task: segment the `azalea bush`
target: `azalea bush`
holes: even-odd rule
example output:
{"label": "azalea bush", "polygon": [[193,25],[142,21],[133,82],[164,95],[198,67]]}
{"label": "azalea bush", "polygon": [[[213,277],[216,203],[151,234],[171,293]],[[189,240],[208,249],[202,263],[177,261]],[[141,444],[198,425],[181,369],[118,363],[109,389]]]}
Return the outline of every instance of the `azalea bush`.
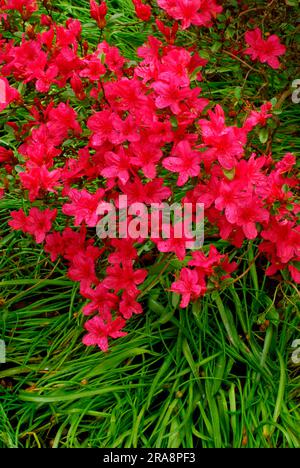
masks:
{"label": "azalea bush", "polygon": [[[258,98],[255,103],[245,103],[237,110],[229,110],[202,93],[203,74],[209,63],[206,50],[181,33],[190,29],[198,34],[208,35],[218,27],[218,21],[234,22],[225,7],[213,0],[159,0],[155,2],[133,1],[137,20],[152,28],[144,44],[136,49],[137,61],[130,60],[104,38],[109,9],[105,2],[90,1],[90,14],[99,33],[99,44],[91,45],[83,37],[80,19],[70,18],[63,24],[57,21],[50,2],[2,0],[0,5],[2,30],[0,56],[2,93],[1,110],[5,120],[5,128],[13,137],[13,144],[3,144],[0,148],[2,182],[1,197],[16,189],[24,201],[24,208],[11,212],[10,227],[29,235],[44,248],[52,262],[60,261],[65,265],[67,277],[80,284],[80,294],[86,303],[82,309],[83,314],[90,317],[85,324],[87,332],[82,341],[87,345],[97,345],[106,352],[109,339],[126,335],[126,321],[143,310],[139,295],[145,288],[148,271],[142,264],[145,253],[152,258],[152,263],[178,261],[170,291],[181,296],[180,307],[184,308],[204,295],[224,288],[239,276],[239,256],[255,242],[264,275],[273,276],[279,272],[287,279],[299,283],[300,239],[298,187],[299,177],[295,155],[290,151],[274,159],[270,145],[278,101]],[[186,238],[172,235],[167,240],[163,236],[100,240],[95,229],[101,217],[97,213],[98,204],[117,200],[118,195],[126,195],[129,203],[203,203],[205,219],[204,233],[206,248],[186,251]],[[213,45],[247,68],[261,74],[280,73],[281,61],[288,49],[277,34],[264,34],[261,28],[250,26],[237,42],[232,32]],[[217,249],[218,240],[224,241],[222,252]],[[17,119],[22,109],[22,120]]]}

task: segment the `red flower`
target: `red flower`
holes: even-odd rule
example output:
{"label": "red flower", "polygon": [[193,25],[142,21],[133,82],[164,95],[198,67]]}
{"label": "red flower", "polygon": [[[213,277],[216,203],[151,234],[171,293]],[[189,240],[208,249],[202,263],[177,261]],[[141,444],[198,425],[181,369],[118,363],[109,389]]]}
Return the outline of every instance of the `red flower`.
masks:
{"label": "red flower", "polygon": [[[162,231],[165,236],[167,232],[169,236],[165,239],[158,239],[154,238],[152,239],[156,244],[159,251],[164,253],[168,252],[172,252],[176,255],[179,260],[183,261],[186,255],[187,242],[191,242],[193,239],[187,236],[185,236],[183,223],[179,222],[177,228],[171,226],[168,230],[164,224],[162,227]],[[178,227],[178,235],[176,230]]]}
{"label": "red flower", "polygon": [[200,153],[191,149],[190,143],[186,140],[184,140],[177,144],[177,145],[173,151],[174,156],[163,159],[163,166],[167,169],[172,172],[178,172],[179,174],[177,185],[182,186],[187,182],[190,177],[195,177],[199,175],[200,171]]}
{"label": "red flower", "polygon": [[158,5],[165,10],[166,10],[169,15],[177,20],[181,20],[182,28],[185,29],[189,27],[192,24],[199,26],[209,26],[211,23],[211,18],[215,16],[222,11],[222,7],[216,4],[215,0],[158,0]]}
{"label": "red flower", "polygon": [[2,9],[11,10],[16,10],[21,14],[23,19],[27,21],[30,17],[34,11],[36,11],[38,7],[37,4],[36,0],[7,0],[5,5],[1,6]]}
{"label": "red flower", "polygon": [[55,233],[48,234],[46,237],[45,247],[44,248],[45,252],[49,253],[50,254],[50,258],[52,262],[56,261],[57,257],[64,254],[64,246],[65,248],[64,241],[62,235],[58,232],[53,232]]}
{"label": "red flower", "polygon": [[8,221],[9,226],[13,228],[12,229],[16,230],[20,230],[25,233],[29,231],[28,230],[27,217],[22,209],[18,210],[20,211],[12,211],[10,214],[12,219]]}
{"label": "red flower", "polygon": [[49,114],[49,120],[47,124],[50,134],[59,135],[61,142],[68,137],[68,134],[70,130],[74,131],[76,135],[80,135],[82,131],[81,127],[77,120],[77,113],[68,105],[62,102],[55,108],[50,109]]}
{"label": "red flower", "polygon": [[87,125],[90,130],[94,133],[91,139],[91,143],[93,147],[98,147],[107,141],[108,141],[114,144],[118,144],[122,141],[118,130],[117,125],[120,119],[117,114],[113,113],[109,110],[105,110],[96,113],[88,119]]}
{"label": "red flower", "polygon": [[110,317],[112,310],[115,309],[118,302],[118,298],[115,294],[108,292],[106,288],[100,282],[95,289],[88,288],[82,291],[83,296],[92,301],[83,307],[83,315],[91,315],[92,313],[97,311],[101,316],[101,317],[106,319]]}
{"label": "red flower", "polygon": [[50,231],[52,227],[52,223],[55,219],[57,214],[57,209],[51,210],[47,208],[43,211],[39,210],[40,209],[34,207],[30,209],[29,214],[27,218],[27,232],[35,237],[36,243],[41,243],[45,240],[46,234]]}
{"label": "red flower", "polygon": [[115,248],[115,252],[111,253],[108,257],[109,263],[114,264],[121,264],[124,266],[131,266],[137,258],[137,252],[134,246],[134,240],[130,239],[112,239],[111,242],[112,246]]}
{"label": "red flower", "polygon": [[85,66],[79,73],[80,77],[85,77],[89,78],[90,81],[95,82],[93,81],[98,81],[100,76],[105,74],[106,73],[106,69],[105,67],[100,60],[96,55],[94,55],[84,60],[83,62]]}
{"label": "red flower", "polygon": [[107,277],[103,280],[103,284],[107,289],[112,289],[116,292],[122,290],[126,290],[130,296],[135,296],[138,292],[136,285],[143,283],[147,275],[146,270],[139,269],[135,270],[130,266],[121,266],[117,264],[107,268]]}
{"label": "red flower", "polygon": [[253,61],[257,59],[262,63],[267,63],[271,68],[275,69],[279,69],[280,63],[278,57],[286,53],[286,47],[280,43],[280,39],[277,35],[273,35],[269,36],[267,40],[264,40],[262,36],[262,32],[258,27],[254,30],[246,32],[245,38],[247,43],[250,47],[246,48],[245,54],[250,55]]}
{"label": "red flower", "polygon": [[143,21],[149,21],[151,17],[151,7],[148,5],[143,4],[141,0],[132,0],[135,8],[135,10],[137,17]]}
{"label": "red flower", "polygon": [[217,160],[226,170],[230,170],[236,166],[237,162],[244,154],[244,146],[246,143],[246,130],[235,127],[227,127],[225,124],[225,117],[224,112],[220,105],[216,105],[215,111],[208,111],[208,113],[210,120],[201,119],[199,123],[201,130],[203,141],[203,147],[208,146],[209,148],[202,155],[202,156],[208,167],[213,161]]}
{"label": "red flower", "polygon": [[98,284],[99,282],[95,272],[95,261],[93,257],[89,256],[87,251],[85,252],[80,252],[73,257],[71,264],[68,271],[68,275],[71,280],[80,282],[80,286],[83,291],[85,290],[93,284]]}
{"label": "red flower", "polygon": [[[221,279],[225,279],[228,275],[228,274],[233,272],[237,266],[235,262],[230,263],[227,254],[220,254],[214,245],[211,245],[209,252],[207,256],[201,251],[192,252],[192,260],[188,261],[188,266],[193,266],[197,272],[199,280],[204,281],[205,277],[211,277],[221,273]],[[224,275],[225,272],[227,275]]]}
{"label": "red flower", "polygon": [[149,179],[153,179],[156,177],[157,167],[158,162],[161,158],[163,153],[159,147],[155,146],[146,140],[137,143],[133,143],[129,146],[134,156],[131,159],[131,163],[135,166],[141,168],[143,172],[145,177]]}
{"label": "red flower", "polygon": [[15,211],[11,212],[12,220],[9,221],[9,225],[16,230],[21,230],[22,232],[31,234],[35,239],[36,243],[42,243],[45,239],[47,233],[51,230],[52,224],[56,217],[57,213],[56,209],[52,210],[48,209],[42,211],[35,207],[30,209],[28,217],[26,216],[23,210]]}
{"label": "red flower", "polygon": [[250,193],[246,191],[247,189],[243,183],[234,181],[231,183],[221,181],[219,188],[219,196],[216,198],[215,203],[216,208],[221,211],[224,210],[224,213],[228,221],[233,223],[236,221],[237,215],[238,206],[243,197],[245,199],[249,198]]}
{"label": "red flower", "polygon": [[263,230],[262,235],[263,239],[271,241],[276,247],[277,255],[282,263],[286,263],[290,261],[293,257],[300,257],[300,226],[295,226],[294,222],[286,220],[278,221],[272,218],[271,222],[267,228]]}
{"label": "red flower", "polygon": [[158,19],[155,20],[157,26],[159,30],[164,36],[168,43],[173,44],[174,44],[176,37],[176,36],[178,29],[178,23],[175,22],[172,27],[172,28],[167,27],[163,22]]}
{"label": "red flower", "polygon": [[30,201],[34,201],[37,198],[41,197],[47,192],[52,192],[56,193],[55,187],[59,185],[60,174],[60,170],[58,169],[49,172],[44,164],[42,167],[34,167],[26,173],[21,173],[20,176],[21,181],[24,188],[29,190],[29,197]]}
{"label": "red flower", "polygon": [[134,297],[131,296],[124,291],[119,307],[120,312],[125,319],[130,319],[133,314],[141,314],[143,311],[141,304],[140,304],[136,301]]}
{"label": "red flower", "polygon": [[51,85],[55,82],[55,78],[57,77],[58,73],[58,68],[54,65],[50,65],[47,69],[46,71],[39,71],[37,75],[36,88],[38,92],[44,93],[48,92]]}
{"label": "red flower", "polygon": [[4,147],[0,146],[0,164],[13,164],[14,160],[14,154],[12,150],[9,150]]}
{"label": "red flower", "polygon": [[105,1],[100,1],[102,2],[98,3],[94,0],[90,0],[90,13],[92,18],[96,21],[99,28],[102,29],[106,26],[106,21],[105,17],[107,13],[107,6]]}
{"label": "red flower", "polygon": [[176,115],[180,113],[180,103],[186,99],[190,94],[190,89],[186,87],[182,88],[177,85],[176,80],[171,80],[167,81],[157,81],[152,84],[152,86],[156,92],[157,96],[155,102],[158,109],[164,109],[170,107],[171,111]]}
{"label": "red flower", "polygon": [[92,346],[97,345],[103,351],[108,351],[108,337],[116,338],[126,336],[127,333],[121,331],[126,324],[125,320],[118,316],[114,321],[112,319],[105,321],[98,316],[96,316],[91,319],[85,323],[84,327],[89,333],[83,337],[83,343],[88,346]]}
{"label": "red flower", "polygon": [[[300,270],[294,266],[290,264],[288,268],[290,273],[293,280],[294,281],[298,284],[300,284]],[[300,257],[299,260],[300,262]]]}
{"label": "red flower", "polygon": [[20,99],[20,95],[18,91],[13,87],[10,86],[8,81],[7,79],[0,76],[0,112],[2,112],[10,103],[19,99]]}
{"label": "red flower", "polygon": [[89,193],[87,190],[83,189],[84,190],[71,189],[68,194],[71,201],[71,203],[64,204],[62,208],[62,212],[66,215],[75,217],[75,225],[78,226],[84,221],[89,227],[95,227],[98,221],[97,208],[101,199],[102,199],[104,193],[104,189],[98,189],[96,193],[94,194]]}
{"label": "red flower", "polygon": [[129,182],[125,185],[120,186],[123,193],[127,195],[129,205],[133,203],[138,202],[149,204],[154,203],[160,203],[164,200],[168,199],[172,193],[170,188],[164,186],[164,179],[160,178],[157,178],[145,184],[143,184],[139,178],[135,178],[135,181],[131,183]]}
{"label": "red flower", "polygon": [[268,102],[261,106],[260,112],[254,111],[251,112],[249,117],[247,118],[245,122],[244,127],[247,131],[251,131],[255,126],[259,125],[264,126],[267,124],[267,120],[271,118],[273,116],[270,112],[272,108],[272,103]]}
{"label": "red flower", "polygon": [[118,178],[122,184],[126,184],[129,180],[130,174],[131,159],[127,151],[121,146],[117,153],[111,151],[106,153],[104,157],[105,159],[105,163],[106,167],[101,171],[101,176],[108,178]]}
{"label": "red flower", "polygon": [[195,300],[202,295],[203,295],[206,289],[204,283],[200,284],[199,283],[198,275],[196,271],[187,268],[183,268],[180,273],[180,277],[178,281],[174,282],[171,287],[171,291],[176,293],[182,295],[182,298],[179,306],[183,308],[187,307],[191,300]]}

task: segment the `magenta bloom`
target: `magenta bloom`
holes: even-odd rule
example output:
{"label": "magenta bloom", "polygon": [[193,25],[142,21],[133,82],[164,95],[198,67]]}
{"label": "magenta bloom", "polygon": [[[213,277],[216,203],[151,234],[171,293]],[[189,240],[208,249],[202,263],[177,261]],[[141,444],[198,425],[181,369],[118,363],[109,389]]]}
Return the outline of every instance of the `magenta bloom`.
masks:
{"label": "magenta bloom", "polygon": [[181,20],[182,29],[187,29],[190,25],[203,26],[210,26],[212,18],[217,16],[222,10],[222,7],[213,0],[158,0],[158,5],[168,13],[172,17],[177,20]]}
{"label": "magenta bloom", "polygon": [[30,209],[28,217],[26,216],[23,210],[15,211],[11,212],[12,219],[7,223],[15,230],[21,230],[22,232],[31,234],[35,239],[36,243],[41,243],[45,240],[46,234],[50,231],[52,227],[52,223],[55,219],[57,214],[57,209],[52,210],[48,209],[42,211],[35,207]]}
{"label": "magenta bloom", "polygon": [[195,177],[199,175],[200,171],[200,154],[197,152],[192,150],[189,141],[183,140],[178,144],[173,152],[174,156],[165,158],[163,162],[163,166],[170,171],[173,172],[179,173],[177,184],[179,186],[183,186],[187,182],[190,177]]}
{"label": "magenta bloom", "polygon": [[110,320],[105,323],[99,316],[95,316],[90,320],[85,323],[85,329],[89,332],[83,338],[83,343],[88,346],[93,346],[97,345],[103,351],[108,351],[108,337],[117,338],[121,337],[126,336],[127,332],[122,332],[121,330],[126,324],[125,320],[118,316],[114,321]]}
{"label": "magenta bloom", "polygon": [[180,279],[172,284],[171,291],[182,295],[181,304],[180,302],[180,307],[184,308],[187,307],[191,300],[197,299],[205,288],[199,284],[198,275],[196,271],[187,268],[183,268],[180,273]]}
{"label": "magenta bloom", "polygon": [[272,35],[268,37],[265,41],[262,36],[262,31],[258,28],[254,29],[256,30],[248,31],[245,36],[246,41],[249,46],[244,53],[251,56],[252,60],[258,60],[262,63],[267,63],[271,68],[276,69],[280,68],[280,63],[278,57],[286,53],[286,47],[280,43],[280,38],[276,35]]}
{"label": "magenta bloom", "polygon": [[64,204],[62,210],[63,213],[69,216],[74,216],[75,220],[75,225],[78,226],[84,221],[87,225],[87,226],[92,227],[96,226],[98,220],[97,209],[99,203],[104,193],[103,189],[99,188],[95,194],[90,194],[87,190],[83,189],[84,190],[71,189],[68,195],[72,203]]}
{"label": "magenta bloom", "polygon": [[12,102],[17,100],[21,97],[17,89],[9,85],[8,81],[6,78],[0,77],[0,112],[1,112]]}

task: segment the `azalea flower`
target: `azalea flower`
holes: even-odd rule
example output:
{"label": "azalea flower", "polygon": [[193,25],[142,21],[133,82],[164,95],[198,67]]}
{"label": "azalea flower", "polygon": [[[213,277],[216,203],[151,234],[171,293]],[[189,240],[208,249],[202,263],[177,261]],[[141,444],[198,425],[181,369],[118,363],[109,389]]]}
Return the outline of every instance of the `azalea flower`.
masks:
{"label": "azalea flower", "polygon": [[1,8],[5,10],[14,10],[18,11],[21,15],[24,21],[27,21],[31,16],[37,9],[38,8],[37,1],[35,0],[6,0],[6,2]]}
{"label": "azalea flower", "polygon": [[104,157],[105,161],[105,167],[102,169],[101,174],[103,177],[110,178],[118,178],[122,184],[126,184],[130,177],[130,171],[132,159],[127,151],[122,147],[121,147],[117,153],[111,151],[105,153]]}
{"label": "azalea flower", "polygon": [[130,146],[133,156],[131,159],[131,163],[135,166],[142,169],[145,176],[149,179],[153,179],[156,177],[157,169],[157,163],[161,158],[163,154],[160,148],[155,146],[146,140],[141,141],[143,142],[136,143],[132,143]]}
{"label": "azalea flower", "polygon": [[31,202],[38,198],[43,196],[47,192],[57,193],[56,188],[61,184],[59,183],[60,177],[60,170],[56,169],[48,172],[48,170],[44,164],[40,167],[34,167],[30,168],[28,172],[21,173],[20,177],[23,187],[29,191],[29,198]]}
{"label": "azalea flower", "polygon": [[120,119],[118,115],[108,110],[104,110],[96,113],[89,118],[87,122],[88,127],[93,133],[91,140],[91,144],[95,147],[100,146],[107,141],[116,144],[120,143],[122,140],[120,136],[119,132],[116,127],[116,124]]}
{"label": "azalea flower", "polygon": [[102,29],[106,26],[106,21],[105,17],[107,13],[107,6],[105,1],[99,1],[98,3],[94,0],[90,0],[90,13],[92,18],[96,21],[99,28]]}
{"label": "azalea flower", "polygon": [[127,332],[120,331],[125,327],[126,321],[120,317],[118,317],[114,320],[111,319],[107,321],[105,321],[98,316],[96,316],[91,319],[85,323],[84,327],[88,332],[83,338],[83,343],[88,346],[93,346],[97,345],[102,351],[108,351],[108,337],[117,338],[122,337],[127,335]]}
{"label": "azalea flower", "polygon": [[46,234],[50,231],[52,227],[52,223],[55,219],[57,215],[57,209],[51,210],[50,209],[40,210],[34,207],[30,209],[29,214],[27,218],[26,224],[27,232],[34,236],[36,243],[41,243],[45,240]]}
{"label": "azalea flower", "polygon": [[87,255],[87,251],[85,252],[83,251],[76,254],[72,259],[71,264],[68,270],[68,276],[72,281],[76,281],[80,282],[80,286],[82,291],[84,291],[93,284],[96,285],[100,282],[99,281],[96,275],[95,268],[95,260],[91,255]]}
{"label": "azalea flower", "polygon": [[277,255],[282,263],[286,263],[290,261],[293,257],[300,257],[300,227],[295,225],[294,221],[283,220],[278,222],[276,219],[272,218],[271,222],[267,228],[263,230],[261,234],[263,239],[271,241],[275,246]]}
{"label": "azalea flower", "polygon": [[40,210],[35,207],[30,209],[28,217],[26,216],[23,210],[16,211],[12,211],[11,214],[12,219],[9,221],[9,225],[15,230],[21,230],[22,232],[31,234],[34,237],[37,244],[41,243],[46,239],[46,234],[50,231],[52,227],[52,223],[55,219],[57,214],[57,209],[51,210],[50,209]]}
{"label": "azalea flower", "polygon": [[138,303],[135,298],[130,295],[125,291],[124,291],[122,295],[122,298],[120,302],[119,309],[120,312],[123,317],[127,320],[131,318],[133,314],[141,314],[143,311],[141,304]]}
{"label": "azalea flower", "polygon": [[191,300],[195,300],[202,294],[205,292],[205,284],[200,285],[197,272],[188,268],[183,268],[180,273],[180,277],[178,281],[174,282],[171,287],[171,291],[181,295],[182,297],[180,304],[180,307],[184,308],[188,306]]}
{"label": "azalea flower", "polygon": [[247,140],[246,135],[247,134],[246,130],[235,127],[227,127],[225,123],[225,117],[224,112],[221,106],[217,105],[214,111],[208,111],[208,113],[210,120],[202,119],[199,122],[203,143],[202,147],[210,147],[201,154],[207,167],[214,161],[218,160],[222,167],[227,170],[231,170],[236,166],[238,161],[244,155],[244,146]]}
{"label": "azalea flower", "polygon": [[169,79],[168,81],[157,81],[151,85],[156,92],[157,96],[155,101],[157,108],[162,109],[169,107],[175,115],[179,114],[181,109],[180,104],[183,101],[189,96],[190,92],[189,88],[185,87],[186,88],[179,87],[176,82],[176,80]]}
{"label": "azalea flower", "polygon": [[65,246],[64,241],[62,235],[58,232],[54,232],[46,236],[46,240],[44,248],[45,252],[49,253],[50,254],[50,258],[52,262],[56,261],[58,257],[64,253],[64,248]]}
{"label": "azalea flower", "polygon": [[98,189],[98,191],[94,194],[89,193],[88,191],[84,189],[80,191],[76,189],[71,189],[68,194],[68,196],[72,203],[67,203],[63,205],[62,209],[63,213],[69,216],[74,216],[75,220],[75,224],[78,226],[84,221],[89,227],[95,227],[98,221],[97,209],[100,201],[103,197],[104,193],[103,189]]}
{"label": "azalea flower", "polygon": [[97,311],[100,314],[102,318],[107,319],[109,318],[111,313],[116,307],[118,303],[118,298],[115,294],[111,293],[100,283],[93,289],[89,287],[82,290],[82,295],[91,301],[83,307],[83,315],[90,315]]}
{"label": "azalea flower", "polygon": [[170,171],[179,173],[177,184],[179,186],[183,186],[187,182],[190,177],[195,177],[199,175],[200,171],[200,156],[198,152],[192,150],[190,144],[186,139],[177,144],[172,153],[175,156],[168,157],[163,160],[163,166]]}
{"label": "azalea flower", "polygon": [[168,14],[172,17],[177,20],[181,20],[182,29],[186,29],[192,24],[199,26],[210,26],[212,17],[214,17],[222,11],[222,7],[218,5],[214,0],[158,0],[158,4],[162,9],[166,10]]}
{"label": "azalea flower", "polygon": [[162,230],[163,238],[154,238],[152,239],[156,244],[159,251],[166,253],[170,252],[175,253],[178,259],[182,261],[186,257],[187,242],[193,241],[192,235],[189,238],[185,231],[183,222],[179,221],[177,227],[162,225]]}
{"label": "azalea flower", "polygon": [[0,75],[0,112],[2,112],[11,103],[17,100],[21,99],[20,92],[19,94],[18,90],[13,87],[9,84],[8,80]]}
{"label": "azalea flower", "polygon": [[265,41],[262,36],[262,31],[258,28],[251,31],[247,31],[245,35],[246,43],[250,46],[245,50],[245,54],[250,55],[253,60],[258,60],[262,63],[267,63],[271,68],[276,69],[280,68],[280,63],[278,57],[284,55],[286,51],[286,47],[280,43],[280,40],[278,36],[274,34],[269,36]]}
{"label": "azalea flower", "polygon": [[150,6],[145,4],[140,0],[132,0],[135,10],[137,17],[143,21],[149,21],[151,17],[151,8]]}
{"label": "azalea flower", "polygon": [[108,276],[103,280],[103,284],[107,289],[112,289],[116,292],[122,290],[126,290],[129,295],[133,297],[137,294],[138,290],[135,286],[143,283],[147,275],[147,271],[142,269],[134,270],[130,265],[121,266],[115,263],[115,265],[108,267],[106,271]]}

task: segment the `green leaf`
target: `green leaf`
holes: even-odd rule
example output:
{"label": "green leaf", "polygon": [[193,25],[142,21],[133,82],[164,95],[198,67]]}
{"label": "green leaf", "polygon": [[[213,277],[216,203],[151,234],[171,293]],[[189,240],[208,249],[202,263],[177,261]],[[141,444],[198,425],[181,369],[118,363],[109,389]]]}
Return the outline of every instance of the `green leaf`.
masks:
{"label": "green leaf", "polygon": [[263,128],[259,131],[259,139],[262,144],[264,144],[268,141],[269,133],[268,128],[265,127]]}
{"label": "green leaf", "polygon": [[231,181],[234,179],[235,175],[235,168],[234,168],[230,170],[223,169],[223,172],[226,178]]}
{"label": "green leaf", "polygon": [[211,48],[212,52],[214,52],[214,53],[219,51],[221,49],[222,45],[222,43],[218,41],[216,41]]}

